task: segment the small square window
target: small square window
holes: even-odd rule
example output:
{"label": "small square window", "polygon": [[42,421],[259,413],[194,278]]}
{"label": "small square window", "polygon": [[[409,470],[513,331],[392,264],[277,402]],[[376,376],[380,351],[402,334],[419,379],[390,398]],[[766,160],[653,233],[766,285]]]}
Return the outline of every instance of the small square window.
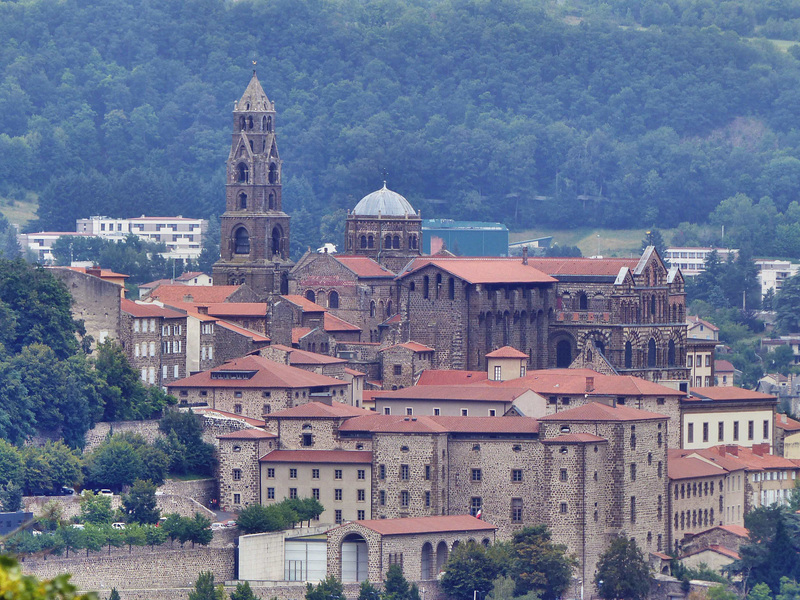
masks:
{"label": "small square window", "polygon": [[240,404],[235,404],[234,407],[234,413],[237,414],[242,414],[242,405]]}
{"label": "small square window", "polygon": [[242,398],[242,391],[235,391],[234,393],[234,397],[237,398]]}
{"label": "small square window", "polygon": [[341,480],[343,477],[343,472],[341,469],[337,469],[334,471],[335,479],[337,480]]}
{"label": "small square window", "polygon": [[295,468],[290,468],[289,473],[289,478],[292,479],[296,479],[297,477],[297,469]]}
{"label": "small square window", "polygon": [[334,500],[338,501],[342,501],[343,496],[343,492],[341,488],[339,488],[334,490],[335,494]]}
{"label": "small square window", "polygon": [[298,496],[297,492],[297,488],[289,488],[289,498],[292,499],[296,499]]}
{"label": "small square window", "polygon": [[241,478],[242,473],[241,469],[233,469],[232,473],[232,477],[234,481],[238,481],[242,479]]}
{"label": "small square window", "polygon": [[561,504],[560,502],[560,513],[562,514],[566,514],[568,509],[568,506],[566,502],[562,502]]}
{"label": "small square window", "polygon": [[468,416],[468,409],[463,408],[462,410],[461,408],[461,416],[464,417]]}
{"label": "small square window", "polygon": [[519,482],[523,481],[523,471],[520,469],[514,469],[511,473],[511,478],[513,482]]}
{"label": "small square window", "polygon": [[394,365],[393,367],[393,371],[395,376],[399,376],[402,375],[402,365]]}
{"label": "small square window", "polygon": [[472,469],[471,472],[471,480],[474,482],[480,482],[482,479],[482,474],[481,469]]}
{"label": "small square window", "polygon": [[267,498],[270,499],[274,499],[275,497],[275,488],[273,487],[268,487],[267,490]]}
{"label": "small square window", "polygon": [[241,496],[239,493],[235,493],[234,495],[233,493],[233,503],[236,504],[241,504]]}
{"label": "small square window", "polygon": [[313,470],[312,468],[312,479],[319,479],[320,477],[320,471],[318,468],[314,468]]}
{"label": "small square window", "polygon": [[365,480],[365,470],[363,469],[359,469],[357,472],[357,479],[360,480]]}
{"label": "small square window", "polygon": [[275,469],[273,468],[268,468],[267,471],[267,477],[270,478],[274,478],[275,476]]}
{"label": "small square window", "polygon": [[357,513],[357,520],[365,520],[365,511],[363,510],[358,510]]}

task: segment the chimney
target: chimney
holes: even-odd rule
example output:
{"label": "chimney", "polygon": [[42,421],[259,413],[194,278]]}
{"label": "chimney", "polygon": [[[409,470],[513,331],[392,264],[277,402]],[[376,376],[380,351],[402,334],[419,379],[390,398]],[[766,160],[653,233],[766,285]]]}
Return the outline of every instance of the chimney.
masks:
{"label": "chimney", "polygon": [[193,303],[194,301],[193,297],[191,294],[187,294],[183,296],[183,302],[189,303]]}
{"label": "chimney", "polygon": [[594,391],[594,377],[592,376],[588,376],[586,377],[585,388],[585,393],[589,393]]}
{"label": "chimney", "polygon": [[197,309],[198,313],[201,314],[207,315],[208,313],[208,306],[198,306]]}
{"label": "chimney", "polygon": [[729,453],[733,455],[738,457],[739,453],[739,449],[738,445],[727,445],[726,448],[727,453]]}
{"label": "chimney", "polygon": [[524,265],[528,265],[528,248],[527,246],[523,246],[522,253],[522,264]]}
{"label": "chimney", "polygon": [[768,443],[761,443],[759,444],[754,444],[752,448],[753,453],[757,455],[762,457],[769,454],[770,447]]}
{"label": "chimney", "polygon": [[95,265],[91,267],[87,267],[86,272],[87,274],[92,275],[97,277],[101,277],[101,269],[99,266]]}
{"label": "chimney", "polygon": [[722,445],[716,447],[717,450],[719,455],[723,457],[725,457],[726,453],[726,446]]}
{"label": "chimney", "polygon": [[788,423],[788,419],[786,414],[784,413],[785,414],[780,414],[780,419],[781,423],[786,424]]}

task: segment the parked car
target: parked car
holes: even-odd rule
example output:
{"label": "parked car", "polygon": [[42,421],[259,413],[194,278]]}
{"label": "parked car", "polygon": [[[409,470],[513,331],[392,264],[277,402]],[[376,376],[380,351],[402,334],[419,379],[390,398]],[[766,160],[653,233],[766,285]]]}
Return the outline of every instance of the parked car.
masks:
{"label": "parked car", "polygon": [[74,488],[66,486],[62,486],[60,489],[60,495],[64,496],[68,496],[75,495],[75,491]]}
{"label": "parked car", "polygon": [[100,489],[97,493],[98,495],[107,496],[114,496],[113,492],[109,489]]}
{"label": "parked car", "polygon": [[226,524],[223,522],[215,522],[211,524],[211,530],[213,531],[220,530],[226,527]]}
{"label": "parked car", "polygon": [[225,522],[224,523],[224,527],[229,528],[233,528],[237,526],[237,524],[235,520],[229,520]]}
{"label": "parked car", "polygon": [[121,522],[114,522],[116,523],[112,523],[112,528],[116,529],[121,530],[125,529],[125,523]]}
{"label": "parked car", "polygon": [[85,525],[80,523],[75,523],[71,525],[71,527],[77,529],[81,529],[81,530],[85,528]]}

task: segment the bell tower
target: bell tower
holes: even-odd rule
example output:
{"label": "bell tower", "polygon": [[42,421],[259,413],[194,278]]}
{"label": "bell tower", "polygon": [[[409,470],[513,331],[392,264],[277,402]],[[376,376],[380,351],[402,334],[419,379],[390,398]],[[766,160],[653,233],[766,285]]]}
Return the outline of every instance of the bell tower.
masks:
{"label": "bell tower", "polygon": [[213,267],[213,281],[215,285],[235,285],[246,283],[265,300],[274,294],[288,293],[288,271],[293,265],[289,259],[290,217],[282,210],[281,183],[282,164],[278,152],[275,130],[276,115],[274,105],[266,96],[254,70],[253,75],[241,98],[234,106],[232,143],[227,162],[226,209],[221,218],[221,258]]}

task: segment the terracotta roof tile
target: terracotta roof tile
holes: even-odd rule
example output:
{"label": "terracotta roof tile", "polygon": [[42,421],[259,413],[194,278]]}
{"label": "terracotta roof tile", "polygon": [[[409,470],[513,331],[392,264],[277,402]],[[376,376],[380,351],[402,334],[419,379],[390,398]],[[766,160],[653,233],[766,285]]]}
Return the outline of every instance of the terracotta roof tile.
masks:
{"label": "terracotta roof tile", "polygon": [[341,425],[339,430],[353,432],[361,431],[376,433],[491,433],[533,434],[538,432],[539,426],[537,420],[527,417],[493,417],[425,416],[381,415],[370,411],[370,414],[348,420]]}
{"label": "terracotta roof tile", "polygon": [[176,278],[176,281],[188,281],[194,278],[206,274],[202,272],[185,272]]}
{"label": "terracotta roof tile", "polygon": [[150,303],[138,303],[125,299],[121,299],[120,304],[120,309],[124,312],[138,318],[186,318],[186,313],[162,307],[156,304]]}
{"label": "terracotta roof tile", "polygon": [[389,400],[411,400],[474,401],[510,403],[520,396],[529,391],[524,388],[508,388],[475,384],[464,386],[445,386],[435,385],[413,386],[397,390],[387,391],[381,398]]}
{"label": "terracotta roof tile", "polygon": [[718,527],[721,529],[727,531],[741,537],[749,538],[749,530],[743,526],[730,524],[731,525],[723,525]]}
{"label": "terracotta roof tile", "polygon": [[347,367],[344,368],[345,373],[354,377],[362,377],[366,375],[366,374],[360,371]]}
{"label": "terracotta roof tile", "polygon": [[[190,302],[199,304],[220,303],[225,302],[240,286],[227,285],[213,286],[188,286],[179,284],[177,285],[162,285],[158,287],[150,293],[150,297],[166,303],[174,302]],[[190,296],[192,300],[187,300]]]}
{"label": "terracotta roof tile", "polygon": [[726,446],[722,445],[704,449],[694,450],[692,453],[714,462],[729,470],[735,470],[746,469],[752,471],[759,471],[767,469],[798,469],[800,466],[793,460],[767,453],[761,455],[756,453],[753,449],[740,446]]}
{"label": "terracotta roof tile", "polygon": [[697,316],[689,315],[687,318],[687,323],[693,325],[697,325],[701,324],[706,327],[713,331],[719,331],[719,328],[713,324]]}
{"label": "terracotta roof tile", "polygon": [[712,387],[694,387],[690,388],[690,392],[691,396],[686,398],[685,401],[715,401],[719,402],[730,401],[755,401],[759,402],[770,401],[778,401],[774,395],[766,394],[734,386],[722,387]]}
{"label": "terracotta roof tile", "polygon": [[668,476],[670,480],[690,479],[704,477],[719,476],[728,473],[725,469],[718,465],[709,464],[708,462],[692,456],[676,457],[669,456],[668,465]]}
{"label": "terracotta roof tile", "polygon": [[[109,269],[100,268],[100,278],[129,278],[129,275],[118,273],[113,271]],[[76,267],[69,266],[65,267],[58,267],[78,272],[94,275],[95,274],[90,272],[91,267]],[[34,234],[28,234],[31,235],[36,235]]]}
{"label": "terracotta roof tile", "polygon": [[382,352],[387,350],[396,348],[400,347],[405,348],[414,352],[431,352],[435,349],[420,343],[412,341],[403,343],[398,344],[384,348],[380,350]]}
{"label": "terracotta roof tile", "polygon": [[245,337],[251,338],[253,342],[269,342],[270,338],[265,336],[261,333],[250,330],[225,320],[219,319],[216,325],[237,333]]}
{"label": "terracotta roof tile", "polygon": [[312,331],[312,328],[304,327],[296,327],[292,329],[292,344],[299,344],[300,340],[306,335]]}
{"label": "terracotta roof tile", "polygon": [[338,358],[286,346],[279,344],[274,344],[269,347],[278,349],[289,353],[289,365],[315,365],[342,364],[348,362],[344,359]]}
{"label": "terracotta roof tile", "polygon": [[721,545],[713,544],[708,546],[682,554],[680,558],[683,558],[705,552],[715,552],[736,560],[740,560],[740,555],[736,552]]}
{"label": "terracotta roof tile", "polygon": [[395,273],[387,269],[369,257],[353,255],[334,255],[333,258],[352,271],[357,275],[361,277],[395,277]]}
{"label": "terracotta roof tile", "polygon": [[800,431],[800,421],[795,420],[791,418],[784,414],[776,413],[775,418],[775,426],[784,430],[793,432],[796,431]]}
{"label": "terracotta roof tile", "polygon": [[450,515],[448,516],[436,516],[388,519],[361,520],[354,522],[381,535],[409,535],[431,533],[478,531],[493,531],[497,527],[470,515]]}
{"label": "terracotta roof tile", "polygon": [[714,360],[714,368],[715,372],[728,372],[733,373],[735,370],[734,365],[730,361],[724,360]]}
{"label": "terracotta roof tile", "polygon": [[267,415],[267,419],[278,418],[344,418],[374,415],[372,411],[337,402],[335,402],[329,405],[321,402],[310,402],[287,409],[277,411]]}
{"label": "terracotta roof tile", "polygon": [[283,295],[282,298],[301,308],[305,312],[326,312],[327,309],[309,300],[303,296],[297,295]]}
{"label": "terracotta roof tile", "polygon": [[528,371],[525,377],[506,381],[496,384],[511,387],[527,387],[541,395],[575,395],[587,393],[587,376],[593,379],[593,390],[589,392],[589,396],[654,396],[658,397],[675,396],[685,396],[683,392],[652,382],[628,375],[605,375],[589,369],[548,369],[542,370]]}
{"label": "terracotta roof tile", "polygon": [[421,374],[416,386],[429,385],[461,385],[488,380],[488,373],[484,371],[441,370],[424,370]]}
{"label": "terracotta roof tile", "polygon": [[343,331],[360,332],[361,328],[344,320],[329,312],[325,312],[323,319],[323,327],[325,331],[332,332],[341,332]]}
{"label": "terracotta roof tile", "polygon": [[510,346],[505,346],[484,355],[488,358],[519,358],[528,359],[528,355]]}
{"label": "terracotta roof tile", "polygon": [[[347,385],[343,381],[287,365],[281,364],[256,355],[249,355],[229,362],[219,367],[192,375],[186,378],[175,381],[167,385],[169,389],[190,387],[197,388],[305,388],[340,386]],[[219,378],[232,371],[244,374],[246,378],[238,379]]]}
{"label": "terracotta roof tile", "polygon": [[624,267],[634,271],[640,259],[604,258],[600,259],[592,258],[546,258],[532,257],[528,259],[528,264],[543,272],[556,278],[560,275],[579,276],[601,276],[616,277]]}
{"label": "terracotta roof tile", "polygon": [[260,458],[260,462],[301,463],[323,463],[346,464],[368,464],[372,462],[372,452],[368,451],[324,450],[274,450]]}
{"label": "terracotta roof tile", "polygon": [[557,413],[538,418],[542,421],[550,421],[557,422],[568,421],[575,422],[598,421],[638,421],[667,419],[667,416],[624,406],[613,407],[596,402],[592,402],[588,404],[561,411]]}
{"label": "terracotta roof tile", "polygon": [[535,268],[531,263],[525,266],[519,258],[456,257],[416,257],[407,266],[399,278],[405,277],[429,265],[433,265],[461,279],[473,284],[504,283],[552,283],[556,280]]}

